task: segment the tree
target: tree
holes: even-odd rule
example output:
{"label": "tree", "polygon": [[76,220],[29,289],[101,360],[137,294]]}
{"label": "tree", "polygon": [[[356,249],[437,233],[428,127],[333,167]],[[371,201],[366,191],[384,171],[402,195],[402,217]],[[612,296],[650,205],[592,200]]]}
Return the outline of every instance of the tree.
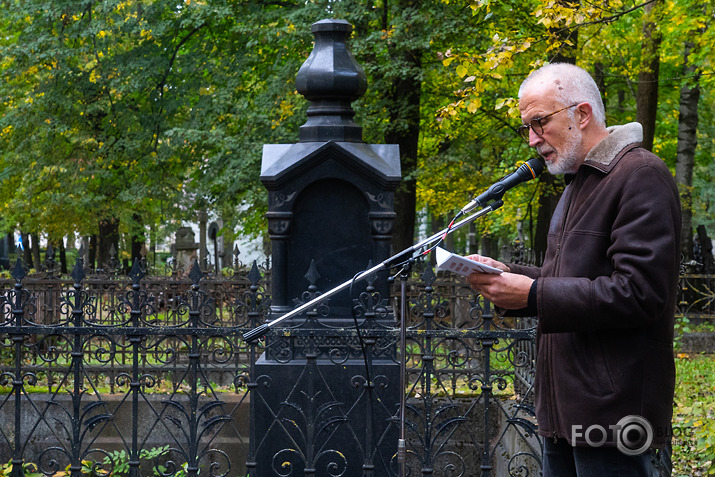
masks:
{"label": "tree", "polygon": [[[667,0],[656,7],[653,0],[638,2],[620,1],[579,3],[551,0],[543,0],[530,5],[515,6],[507,2],[474,1],[474,10],[476,14],[518,19],[519,28],[512,28],[509,20],[489,26],[489,31],[503,42],[501,48],[474,49],[459,56],[453,54],[445,63],[462,78],[478,85],[459,89],[456,101],[442,110],[443,124],[461,121],[464,111],[479,115],[485,106],[506,123],[511,118],[519,119],[515,109],[517,80],[496,97],[489,97],[488,93],[500,89],[492,82],[479,82],[502,65],[508,66],[511,78],[522,78],[543,61],[573,57],[579,65],[592,72],[603,94],[609,125],[638,120],[645,122],[646,138],[653,137],[657,116],[658,134],[650,146],[675,170],[675,152],[677,141],[677,118],[673,113],[673,104],[679,102],[682,50],[682,39],[693,31],[692,25],[708,23],[712,15],[712,6],[686,0]],[[712,141],[700,142],[694,150],[696,166],[700,157],[701,168],[696,167],[695,184],[704,183],[710,172],[712,160],[704,148],[712,149]],[[712,50],[706,33],[697,39],[699,60],[690,62],[706,69],[712,69]],[[697,190],[696,211],[709,211],[710,186]],[[546,179],[540,178],[540,211],[548,217],[548,198],[543,197],[551,188],[544,187]],[[455,136],[466,134],[462,127],[456,132],[445,127],[451,135],[449,140],[456,142]],[[699,115],[710,115],[711,108],[694,107]],[[480,109],[468,110],[465,105],[479,101]],[[539,237],[544,237],[542,228],[532,245],[539,249]],[[531,13],[528,19],[521,19],[520,10]],[[680,45],[680,55],[673,55],[674,45]],[[508,16],[499,11],[503,7],[509,7]],[[642,49],[632,49],[632,44],[644,44]],[[565,55],[564,49],[574,48]],[[667,55],[662,54],[664,43]],[[707,74],[700,77],[711,79]]]}
{"label": "tree", "polygon": [[[653,23],[660,36],[659,81],[645,83],[638,77],[647,56],[633,44],[643,44],[644,9],[653,1],[619,0],[574,3],[570,0],[467,0],[433,1],[383,0],[226,2],[222,0],[109,0],[103,3],[86,0],[7,0],[0,4],[0,69],[5,80],[0,86],[0,213],[4,231],[19,227],[25,233],[62,237],[70,232],[97,235],[100,221],[114,223],[122,238],[131,235],[138,244],[147,228],[172,230],[202,207],[222,216],[227,234],[262,234],[265,230],[266,193],[259,180],[262,144],[296,142],[308,103],[295,91],[294,76],[312,49],[311,23],[326,17],[344,18],[355,26],[350,48],[368,75],[368,92],[354,106],[367,143],[400,143],[405,187],[398,193],[395,249],[414,242],[414,212],[427,215],[426,223],[446,222],[465,202],[534,153],[513,133],[520,123],[516,95],[521,79],[546,61],[569,56],[596,76],[605,99],[609,125],[633,121],[644,109],[637,105],[642,83],[658,86],[657,126],[653,150],[675,169],[684,37],[694,43],[688,60],[700,72],[697,139],[693,146],[693,220],[715,224],[710,204],[715,200],[708,182],[712,172],[712,33],[707,28],[701,36],[686,35],[710,21],[713,6],[689,0],[660,0]],[[523,225],[529,245],[539,247],[535,216],[548,216],[549,201],[557,199],[560,183],[549,185],[544,174],[541,180],[512,190],[500,211],[475,223],[475,232],[493,244],[515,239],[518,223]],[[455,245],[461,247],[467,238],[458,233]]]}
{"label": "tree", "polygon": [[696,148],[697,144],[698,108],[700,93],[698,68],[687,60],[694,45],[692,42],[686,42],[684,50],[684,60],[683,75],[686,79],[680,91],[678,134],[678,145],[675,177],[681,191],[682,220],[681,237],[681,250],[685,261],[690,261],[693,257],[692,190]]}
{"label": "tree", "polygon": [[693,261],[693,229],[694,197],[693,180],[695,168],[698,142],[699,109],[701,93],[700,83],[702,76],[702,53],[705,52],[705,59],[712,47],[706,40],[710,17],[706,6],[693,5],[692,11],[699,12],[699,15],[689,15],[684,34],[685,41],[683,46],[682,79],[680,90],[677,138],[677,154],[675,172],[676,181],[679,185],[681,194],[682,218],[681,246],[683,258],[685,262]]}
{"label": "tree", "polygon": [[[538,212],[535,237],[532,246],[538,257],[545,255],[548,241],[548,233],[552,216],[564,189],[564,181],[550,174],[545,174],[539,178],[542,188],[539,197]],[[578,29],[570,29],[560,21],[548,29],[550,48],[555,53],[550,58],[550,62],[555,63],[564,62],[562,63],[576,64],[578,49]],[[564,19],[578,13],[578,3],[571,0],[561,0],[555,3],[564,13]]]}
{"label": "tree", "polygon": [[[445,81],[434,72],[440,71],[440,61],[434,51],[441,46],[468,38],[469,32],[474,31],[474,22],[467,21],[458,13],[468,6],[466,2],[422,2],[414,0],[385,0],[364,6],[361,2],[355,2],[353,7],[339,12],[356,25],[356,37],[353,45],[355,56],[364,66],[368,74],[369,88],[363,105],[357,106],[359,120],[363,120],[368,142],[399,144],[403,180],[396,193],[395,206],[397,216],[393,232],[393,251],[397,252],[411,246],[415,240],[415,222],[417,203],[417,191],[420,174],[420,156],[424,154],[423,145],[432,141],[429,134],[434,132],[434,110],[425,109],[425,104],[438,108],[431,98],[442,97],[439,87],[446,87]],[[343,2],[342,7],[351,2]]]}
{"label": "tree", "polygon": [[638,85],[636,107],[637,114],[636,119],[643,127],[643,147],[652,151],[655,133],[656,117],[658,102],[658,85],[660,58],[658,53],[661,37],[657,26],[656,17],[658,9],[658,0],[654,0],[645,5],[644,9],[641,69],[638,76]]}
{"label": "tree", "polygon": [[[395,205],[396,217],[392,240],[393,252],[398,252],[407,248],[413,244],[414,238],[416,203],[416,179],[414,175],[417,165],[421,120],[420,109],[422,94],[422,59],[426,51],[425,44],[414,39],[415,31],[424,36],[425,27],[430,23],[424,21],[424,13],[415,8],[416,1],[408,0],[399,0],[395,3],[397,14],[393,24],[400,25],[399,33],[393,34],[387,44],[388,56],[401,66],[386,72],[383,68],[383,79],[391,83],[386,96],[389,112],[390,126],[386,132],[384,140],[387,144],[399,144],[403,180],[395,195]],[[389,27],[386,23],[382,30],[387,31]]]}
{"label": "tree", "polygon": [[[182,192],[187,173],[200,159],[175,146],[166,131],[183,122],[205,86],[205,54],[215,46],[212,35],[222,30],[227,8],[190,1],[178,7],[174,1],[156,1],[148,5],[140,1],[109,2],[28,0],[4,2],[3,11],[16,36],[4,45],[2,70],[9,81],[0,88],[6,100],[1,121],[5,151],[2,157],[7,194],[2,209],[6,228],[18,223],[30,231],[41,231],[58,237],[72,229],[84,234],[118,234],[121,222],[128,228],[143,221],[131,220],[141,213],[147,224],[165,219],[183,199]],[[108,247],[100,247],[100,265],[105,260]],[[131,234],[142,234],[136,229]]]}

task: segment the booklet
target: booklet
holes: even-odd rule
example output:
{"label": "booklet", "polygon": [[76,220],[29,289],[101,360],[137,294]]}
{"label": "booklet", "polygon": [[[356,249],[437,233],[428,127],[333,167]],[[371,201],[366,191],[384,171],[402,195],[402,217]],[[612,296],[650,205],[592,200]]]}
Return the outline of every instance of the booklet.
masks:
{"label": "booklet", "polygon": [[436,251],[436,261],[438,269],[454,272],[464,276],[468,276],[473,273],[488,273],[501,274],[502,270],[469,259],[460,255],[452,253],[437,246]]}

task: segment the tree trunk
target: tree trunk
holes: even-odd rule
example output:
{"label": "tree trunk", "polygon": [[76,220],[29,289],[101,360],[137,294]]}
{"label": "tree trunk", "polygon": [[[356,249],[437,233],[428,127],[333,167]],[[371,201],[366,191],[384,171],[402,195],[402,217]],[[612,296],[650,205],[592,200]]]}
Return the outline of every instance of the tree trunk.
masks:
{"label": "tree trunk", "polygon": [[638,79],[638,86],[636,102],[637,106],[636,119],[643,127],[643,147],[648,150],[652,150],[655,132],[658,98],[659,58],[659,48],[661,39],[655,20],[656,1],[644,6],[644,14],[641,70]]}
{"label": "tree trunk", "polygon": [[[541,264],[547,248],[547,236],[551,219],[563,190],[563,182],[550,174],[542,174],[539,178],[541,193],[539,197],[536,228],[531,247],[534,251],[536,263]],[[575,64],[578,42],[578,30],[554,29],[553,32],[563,43],[551,61],[555,62]],[[557,2],[566,7],[574,9],[578,9],[578,2],[571,0],[562,0]]]}
{"label": "tree trunk", "polygon": [[675,178],[680,190],[682,215],[681,242],[681,249],[683,257],[686,262],[693,259],[692,193],[694,161],[697,142],[698,112],[698,105],[700,96],[699,75],[696,66],[689,63],[688,58],[693,45],[689,41],[685,46],[684,77],[695,78],[682,86],[680,96],[676,166],[676,173]]}
{"label": "tree trunk", "polygon": [[416,74],[412,75],[406,75],[394,81],[390,102],[391,106],[390,119],[393,127],[386,135],[385,140],[386,144],[398,144],[400,150],[401,168],[403,179],[395,194],[395,206],[396,218],[392,238],[392,247],[395,254],[413,245],[416,213],[416,181],[413,176],[417,165],[417,156],[420,126],[420,111],[421,81],[416,73],[421,67],[421,53],[413,50],[402,53],[401,59]]}
{"label": "tree trunk", "polygon": [[87,256],[87,262],[88,263],[84,264],[92,270],[96,270],[96,263],[98,244],[98,239],[96,234],[93,234],[89,239],[89,246]]}
{"label": "tree trunk", "polygon": [[135,231],[131,235],[131,258],[129,266],[133,266],[134,261],[142,258],[141,252],[146,242],[146,238],[143,232],[143,227],[142,216],[136,212],[133,216]]}
{"label": "tree trunk", "polygon": [[[576,60],[578,41],[578,29],[558,28],[553,28],[549,30],[561,44],[550,61],[553,63],[566,63],[575,64]],[[569,8],[573,10],[578,10],[580,1],[574,0],[556,0],[558,4],[565,8]]]}
{"label": "tree trunk", "polygon": [[65,240],[62,236],[59,240],[58,244],[60,263],[60,273],[65,275],[68,273],[68,269],[65,244]]}
{"label": "tree trunk", "polygon": [[[386,47],[392,59],[391,68],[381,68],[374,72],[372,88],[378,87],[381,92],[382,100],[388,109],[389,121],[388,128],[383,137],[385,143],[399,145],[401,168],[403,180],[395,192],[394,209],[396,216],[392,233],[391,245],[393,253],[397,253],[411,246],[414,242],[416,218],[416,181],[413,177],[417,164],[417,156],[420,126],[420,107],[422,83],[420,77],[422,66],[422,51],[408,47],[390,40]],[[415,1],[411,0],[397,0],[393,2],[386,0],[379,4],[366,1],[366,8],[378,14],[381,28],[385,32],[391,28],[389,15],[391,10],[413,9]],[[369,15],[355,18],[354,27],[358,37],[367,38],[375,29]],[[399,76],[393,70],[400,70]]]}
{"label": "tree trunk", "polygon": [[604,64],[598,62],[594,64],[594,72],[593,77],[601,94],[601,97],[604,104],[604,108],[607,108],[606,95],[605,72]]}
{"label": "tree trunk", "polygon": [[[416,217],[416,181],[413,176],[416,169],[420,127],[420,118],[422,55],[422,50],[404,44],[404,40],[396,41],[388,39],[386,47],[391,58],[391,65],[387,68],[382,67],[373,72],[373,81],[371,88],[377,88],[381,93],[381,99],[388,109],[389,121],[388,128],[383,137],[385,143],[399,145],[401,169],[403,180],[395,192],[394,209],[396,216],[393,228],[391,244],[393,253],[398,253],[414,244]],[[365,2],[367,11],[373,11],[378,17],[381,29],[386,32],[391,29],[390,20],[390,11],[398,11],[413,10],[418,3],[413,0],[385,0],[381,2]],[[358,37],[367,38],[374,30],[375,26],[370,15],[355,17],[354,27]],[[401,25],[402,30],[408,31],[407,26]],[[401,18],[408,23],[409,18]]]}
{"label": "tree trunk", "polygon": [[119,218],[112,217],[99,221],[98,253],[97,260],[97,268],[106,269],[110,263],[110,259],[112,258],[116,259],[116,256],[112,257],[110,251],[114,248],[115,255],[119,249],[118,245],[119,239]]}
{"label": "tree trunk", "polygon": [[481,237],[480,242],[480,254],[498,259],[501,259],[500,255],[499,244],[498,238],[493,236],[486,234]]}
{"label": "tree trunk", "polygon": [[39,271],[42,265],[42,261],[40,255],[40,241],[38,233],[31,233],[31,249],[33,260],[34,267],[36,271]]}
{"label": "tree trunk", "polygon": [[30,238],[29,234],[25,233],[21,233],[21,237],[23,245],[23,260],[28,268],[34,268],[31,246]]}
{"label": "tree trunk", "polygon": [[700,251],[704,274],[711,275],[715,269],[715,260],[713,256],[713,248],[712,241],[710,238],[704,225],[700,224],[697,228],[698,241],[701,247]]}

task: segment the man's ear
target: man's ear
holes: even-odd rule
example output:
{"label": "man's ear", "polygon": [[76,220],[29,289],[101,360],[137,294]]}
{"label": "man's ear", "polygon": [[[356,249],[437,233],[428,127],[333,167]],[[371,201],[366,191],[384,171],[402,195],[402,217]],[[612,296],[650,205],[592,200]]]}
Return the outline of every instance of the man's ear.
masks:
{"label": "man's ear", "polygon": [[576,114],[578,122],[580,128],[583,129],[589,125],[593,120],[593,111],[591,106],[588,102],[583,102],[578,105],[576,109]]}

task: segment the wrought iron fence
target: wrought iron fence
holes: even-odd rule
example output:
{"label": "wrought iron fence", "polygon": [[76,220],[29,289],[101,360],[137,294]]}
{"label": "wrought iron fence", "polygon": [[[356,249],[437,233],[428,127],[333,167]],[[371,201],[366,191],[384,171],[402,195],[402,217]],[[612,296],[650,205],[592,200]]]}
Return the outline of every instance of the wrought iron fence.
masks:
{"label": "wrought iron fence", "polygon": [[[87,275],[79,259],[69,279],[28,276],[18,261],[9,280],[2,281],[0,328],[0,458],[12,465],[14,476],[31,463],[45,475],[278,475],[397,475],[399,462],[392,443],[402,425],[407,442],[405,463],[410,475],[538,475],[541,454],[532,402],[535,321],[531,319],[503,319],[461,282],[435,276],[429,265],[411,276],[407,286],[408,325],[404,350],[398,345],[400,301],[379,296],[370,283],[354,295],[356,327],[328,322],[329,304],[324,304],[284,328],[272,330],[263,343],[245,343],[242,334],[270,320],[270,301],[263,272],[256,266],[227,278],[207,277],[196,264],[186,276],[150,277],[138,261],[127,277]],[[713,296],[709,276],[683,276],[679,313],[704,319],[713,315]],[[260,373],[265,359],[292,366],[291,374],[311,380],[312,395],[291,384],[276,403],[275,395],[285,383]],[[346,362],[364,358],[364,367],[350,368],[350,393],[323,379],[315,363],[321,359],[337,369],[348,369]],[[396,400],[383,400],[387,387],[396,387],[381,371],[381,366],[405,360],[404,408]],[[272,436],[283,435],[291,444],[277,450],[270,447],[272,438],[257,434],[256,416],[262,412]],[[351,443],[351,455],[336,447],[338,441]],[[320,293],[308,282],[306,293],[312,297]],[[258,465],[268,450],[270,466]]]}

